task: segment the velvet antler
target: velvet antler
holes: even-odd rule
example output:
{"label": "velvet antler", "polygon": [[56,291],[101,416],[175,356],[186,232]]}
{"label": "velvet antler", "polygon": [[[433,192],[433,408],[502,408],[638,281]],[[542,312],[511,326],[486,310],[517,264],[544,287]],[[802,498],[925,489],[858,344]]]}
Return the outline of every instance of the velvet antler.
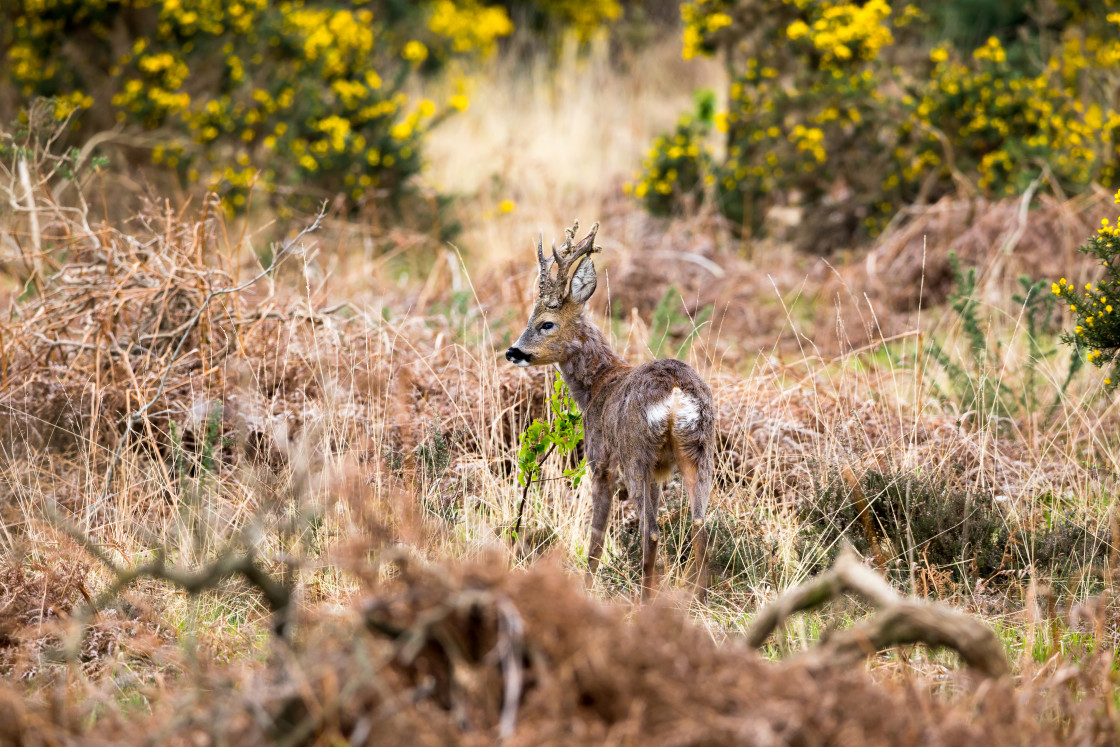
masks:
{"label": "velvet antler", "polygon": [[553,242],[551,256],[545,258],[543,246],[543,233],[539,235],[536,249],[540,268],[539,283],[540,296],[547,307],[558,308],[568,296],[570,285],[570,272],[585,257],[601,249],[593,244],[599,225],[598,221],[593,225],[588,235],[575,244],[575,238],[579,228],[579,221],[574,221],[572,226],[565,230],[566,237],[564,242],[558,249]]}

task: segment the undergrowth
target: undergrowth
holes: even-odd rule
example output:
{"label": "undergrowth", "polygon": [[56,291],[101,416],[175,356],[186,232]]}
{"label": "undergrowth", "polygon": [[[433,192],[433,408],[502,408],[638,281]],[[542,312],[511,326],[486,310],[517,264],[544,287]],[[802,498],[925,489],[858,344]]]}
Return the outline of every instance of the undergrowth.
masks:
{"label": "undergrowth", "polygon": [[[813,501],[807,502],[801,511],[802,519],[820,531],[820,542],[829,547],[847,541],[867,556],[874,556],[876,542],[897,576],[895,580],[907,586],[917,581],[921,587],[910,591],[943,595],[955,589],[955,584],[983,582],[998,585],[1022,580],[1024,571],[1047,580],[1071,581],[1108,558],[1110,540],[1043,495],[1037,502],[1050,507],[1039,515],[1017,519],[1007,498],[951,487],[945,480],[918,471],[885,473],[869,470],[855,486],[835,473]],[[872,533],[866,531],[861,512],[861,502],[873,518]],[[938,577],[952,583],[938,584]]]}
{"label": "undergrowth", "polygon": [[1044,422],[1049,421],[1083,362],[1078,350],[1073,350],[1064,379],[1049,392],[1038,372],[1038,364],[1055,353],[1055,295],[1046,292],[1046,280],[1033,281],[1024,275],[1018,278],[1020,292],[1012,294],[1009,313],[1019,317],[1014,332],[1026,338],[1027,353],[1016,379],[1011,378],[1007,365],[1008,349],[1016,340],[995,338],[987,328],[991,323],[981,318],[981,304],[977,294],[978,272],[976,267],[964,267],[955,254],[949,253],[949,259],[953,280],[952,290],[948,299],[953,321],[964,344],[951,349],[935,337],[929,345],[929,356],[944,373],[943,382],[931,382],[934,393],[955,404],[961,413],[974,416],[978,427],[985,428],[992,424],[1004,427],[1014,419],[1042,413]]}

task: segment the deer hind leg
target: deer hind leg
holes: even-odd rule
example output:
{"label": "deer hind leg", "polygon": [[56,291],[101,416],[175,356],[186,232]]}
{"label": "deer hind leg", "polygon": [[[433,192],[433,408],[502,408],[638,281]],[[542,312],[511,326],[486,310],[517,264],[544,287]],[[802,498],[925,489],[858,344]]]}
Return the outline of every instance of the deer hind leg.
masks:
{"label": "deer hind leg", "polygon": [[609,473],[592,475],[592,500],[593,508],[588,555],[588,581],[598,568],[604,541],[606,528],[609,518],[612,501],[612,487]]}
{"label": "deer hind leg", "polygon": [[709,576],[708,555],[708,531],[706,525],[706,515],[712,480],[711,456],[706,452],[698,456],[694,456],[684,453],[682,449],[677,449],[677,462],[682,474],[682,479],[689,502],[692,525],[692,576],[696,597],[702,604],[706,602]]}
{"label": "deer hind leg", "polygon": [[657,517],[660,499],[660,487],[658,483],[651,481],[649,477],[628,480],[628,490],[631,498],[635,500],[639,515],[642,550],[642,578],[641,597],[643,601],[649,599],[653,594],[657,586],[656,567],[660,537],[657,526]]}

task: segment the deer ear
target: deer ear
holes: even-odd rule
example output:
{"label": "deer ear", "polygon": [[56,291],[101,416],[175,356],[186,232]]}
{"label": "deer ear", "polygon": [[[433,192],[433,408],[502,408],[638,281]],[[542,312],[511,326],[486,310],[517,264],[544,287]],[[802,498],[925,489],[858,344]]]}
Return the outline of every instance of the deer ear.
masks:
{"label": "deer ear", "polygon": [[582,304],[587,302],[591,297],[596,289],[597,279],[593,263],[590,257],[584,257],[577,266],[570,283],[570,298],[577,303]]}

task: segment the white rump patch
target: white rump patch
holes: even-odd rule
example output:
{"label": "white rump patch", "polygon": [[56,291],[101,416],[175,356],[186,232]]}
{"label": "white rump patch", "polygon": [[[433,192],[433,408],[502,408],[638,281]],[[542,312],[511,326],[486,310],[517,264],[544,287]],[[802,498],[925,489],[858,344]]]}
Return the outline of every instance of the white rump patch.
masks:
{"label": "white rump patch", "polygon": [[689,429],[694,428],[699,418],[699,408],[695,400],[675,386],[670,395],[662,401],[651,405],[646,412],[647,423],[652,427],[657,427],[664,423],[671,415],[674,425]]}
{"label": "white rump patch", "polygon": [[670,411],[665,401],[651,405],[647,410],[646,415],[647,423],[652,427],[656,427],[662,424],[666,419]]}

